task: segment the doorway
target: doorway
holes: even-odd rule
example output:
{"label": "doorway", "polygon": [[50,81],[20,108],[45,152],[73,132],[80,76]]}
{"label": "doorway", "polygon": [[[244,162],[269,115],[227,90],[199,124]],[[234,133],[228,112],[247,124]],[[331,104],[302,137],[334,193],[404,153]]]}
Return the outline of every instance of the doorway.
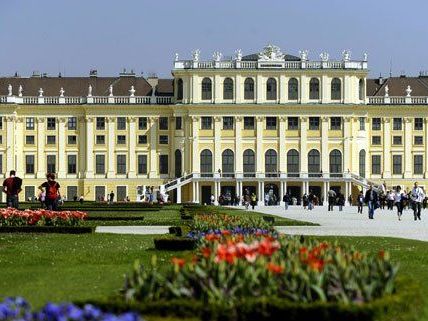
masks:
{"label": "doorway", "polygon": [[269,206],[278,205],[280,200],[279,195],[279,189],[277,185],[272,183],[265,184],[263,199],[265,204],[265,205]]}
{"label": "doorway", "polygon": [[292,197],[290,198],[295,199],[296,202],[297,203],[292,205],[300,205],[301,197],[301,186],[287,186],[287,193]]}
{"label": "doorway", "polygon": [[202,195],[201,200],[202,204],[210,205],[211,203],[211,194],[212,196],[211,186],[203,186],[201,187]]}

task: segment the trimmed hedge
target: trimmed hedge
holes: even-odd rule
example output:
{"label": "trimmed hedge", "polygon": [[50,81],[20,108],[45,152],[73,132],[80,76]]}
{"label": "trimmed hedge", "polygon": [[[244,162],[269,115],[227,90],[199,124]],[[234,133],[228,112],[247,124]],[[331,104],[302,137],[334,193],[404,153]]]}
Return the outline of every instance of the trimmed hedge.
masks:
{"label": "trimmed hedge", "polygon": [[268,223],[272,223],[272,225],[275,221],[275,217],[271,216],[264,216],[262,217],[264,221]]}
{"label": "trimmed hedge", "polygon": [[167,235],[169,236],[155,238],[154,241],[155,249],[157,250],[180,251],[191,250],[195,249],[196,245],[196,240],[194,239]]}
{"label": "trimmed hedge", "polygon": [[79,226],[0,226],[0,233],[49,233],[72,234],[81,234],[92,233],[95,231],[95,227]]}
{"label": "trimmed hedge", "polygon": [[88,217],[84,220],[91,221],[140,221],[144,220],[144,216],[99,216],[88,215]]}
{"label": "trimmed hedge", "polygon": [[119,208],[111,207],[113,208],[105,207],[100,208],[92,207],[73,208],[63,207],[59,207],[59,210],[64,211],[73,210],[77,210],[88,212],[109,212],[113,211],[118,212],[158,212],[160,211],[160,208]]}
{"label": "trimmed hedge", "polygon": [[146,315],[175,316],[185,318],[198,317],[203,320],[234,321],[267,320],[308,321],[308,320],[325,321],[414,321],[418,319],[422,305],[420,289],[412,282],[408,283],[399,287],[399,293],[363,304],[344,304],[319,302],[311,304],[290,302],[285,299],[275,297],[263,298],[247,298],[232,308],[207,304],[200,301],[194,301],[186,299],[160,300],[155,302],[137,303],[124,303],[121,298],[116,297],[106,301],[98,301],[88,302],[98,306],[104,310],[113,312],[136,311]]}
{"label": "trimmed hedge", "polygon": [[176,236],[182,236],[182,228],[179,226],[171,226],[173,227],[169,227],[169,234],[172,234]]}

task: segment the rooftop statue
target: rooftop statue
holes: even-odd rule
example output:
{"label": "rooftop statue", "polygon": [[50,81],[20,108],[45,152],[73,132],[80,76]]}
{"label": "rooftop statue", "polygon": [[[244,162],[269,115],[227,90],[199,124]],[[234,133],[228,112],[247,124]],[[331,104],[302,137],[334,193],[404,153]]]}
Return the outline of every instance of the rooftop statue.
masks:
{"label": "rooftop statue", "polygon": [[262,52],[261,51],[258,55],[259,60],[264,61],[283,61],[284,59],[284,55],[281,51],[279,47],[274,45],[268,44],[270,45],[265,46]]}
{"label": "rooftop statue", "polygon": [[302,61],[307,61],[308,59],[308,50],[303,50],[299,51],[299,52],[301,60]]}
{"label": "rooftop statue", "polygon": [[12,86],[10,83],[8,86],[8,96],[12,96]]}
{"label": "rooftop statue", "polygon": [[197,49],[193,51],[192,54],[192,58],[194,62],[198,62],[200,57],[200,51],[201,50]]}
{"label": "rooftop statue", "polygon": [[216,50],[213,54],[213,60],[218,62],[221,61],[222,56],[223,56],[221,52],[217,51]]}
{"label": "rooftop statue", "polygon": [[389,87],[387,84],[385,87],[385,97],[389,97]]}
{"label": "rooftop statue", "polygon": [[60,92],[60,97],[64,97],[64,95],[65,91],[64,91],[63,87],[61,87]]}
{"label": "rooftop statue", "polygon": [[368,61],[368,55],[369,54],[365,53],[363,55],[363,61],[366,62]]}
{"label": "rooftop statue", "polygon": [[111,84],[109,87],[109,96],[112,97],[113,97],[113,87]]}
{"label": "rooftop statue", "polygon": [[22,85],[20,85],[18,91],[18,96],[21,97],[22,97],[23,93],[22,95],[23,89]]}
{"label": "rooftop statue", "polygon": [[410,85],[408,85],[405,92],[406,92],[406,95],[407,97],[411,97],[412,90]]}
{"label": "rooftop statue", "polygon": [[320,54],[320,58],[322,62],[327,62],[329,59],[329,53],[325,52],[323,52]]}
{"label": "rooftop statue", "polygon": [[43,94],[44,92],[42,88],[40,88],[38,92],[39,92],[39,97],[43,97]]}
{"label": "rooftop statue", "polygon": [[175,53],[175,61],[178,61],[179,59],[179,54],[177,53]]}
{"label": "rooftop statue", "polygon": [[131,86],[131,89],[129,90],[131,98],[132,97],[136,96],[135,95],[135,90],[134,86]]}
{"label": "rooftop statue", "polygon": [[237,49],[235,52],[235,57],[237,61],[241,61],[242,59],[242,55],[243,57],[242,51],[241,49]]}
{"label": "rooftop statue", "polygon": [[351,52],[348,50],[344,50],[342,53],[342,58],[344,62],[347,62],[351,60]]}
{"label": "rooftop statue", "polygon": [[92,97],[92,87],[89,83],[88,90],[88,97]]}

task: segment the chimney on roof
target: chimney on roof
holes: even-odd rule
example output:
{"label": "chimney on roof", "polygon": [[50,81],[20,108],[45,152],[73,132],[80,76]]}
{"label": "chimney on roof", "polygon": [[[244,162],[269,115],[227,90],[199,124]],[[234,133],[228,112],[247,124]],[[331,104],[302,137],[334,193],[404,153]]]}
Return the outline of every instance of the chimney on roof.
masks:
{"label": "chimney on roof", "polygon": [[89,73],[89,76],[92,77],[97,77],[97,70],[95,69],[91,69]]}
{"label": "chimney on roof", "polygon": [[381,74],[378,79],[379,85],[383,85],[384,81],[384,79]]}
{"label": "chimney on roof", "polygon": [[35,78],[39,78],[41,76],[39,71],[33,71],[32,76],[30,77]]}
{"label": "chimney on roof", "polygon": [[119,73],[119,76],[122,77],[135,77],[135,74],[133,69],[132,68],[130,72],[127,72],[126,68],[123,68],[123,71]]}

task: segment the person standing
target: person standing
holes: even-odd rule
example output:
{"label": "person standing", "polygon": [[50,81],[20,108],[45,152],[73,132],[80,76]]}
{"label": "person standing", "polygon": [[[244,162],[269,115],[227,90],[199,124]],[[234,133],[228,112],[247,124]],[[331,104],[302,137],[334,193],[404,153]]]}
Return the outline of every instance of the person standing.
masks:
{"label": "person standing", "polygon": [[288,210],[288,208],[290,201],[290,196],[287,192],[283,197],[284,207],[285,205],[285,210]]}
{"label": "person standing", "polygon": [[313,191],[311,191],[308,196],[308,210],[312,210],[314,206],[314,198],[315,198],[313,193],[311,192]]}
{"label": "person standing", "polygon": [[398,185],[396,188],[396,192],[394,194],[394,203],[397,208],[397,211],[398,219],[401,220],[401,218],[403,211],[405,196],[401,191],[401,186]]}
{"label": "person standing", "polygon": [[306,211],[306,207],[308,206],[308,197],[306,193],[305,192],[302,198],[303,206],[303,207]]}
{"label": "person standing", "polygon": [[363,190],[362,192],[361,190],[357,198],[358,209],[357,213],[361,213],[362,215],[364,200]]}
{"label": "person standing", "polygon": [[339,206],[339,211],[342,211],[343,209],[344,204],[345,206],[345,195],[343,193],[339,192],[338,191],[337,198],[337,203]]}
{"label": "person standing", "polygon": [[215,205],[215,198],[213,194],[211,194],[210,199],[210,205]]}
{"label": "person standing", "polygon": [[109,195],[109,204],[113,204],[114,198],[115,195],[113,191],[111,191]]}
{"label": "person standing", "polygon": [[60,187],[59,183],[55,181],[55,174],[51,173],[48,173],[46,177],[47,177],[47,181],[38,187],[43,192],[44,189],[45,195],[45,199],[46,209],[56,211],[58,206],[58,200],[61,196],[59,191]]}
{"label": "person standing", "polygon": [[421,187],[419,187],[417,182],[415,182],[414,186],[411,193],[411,197],[413,205],[414,218],[415,222],[417,219],[421,220],[421,211],[422,203],[425,197],[425,195]]}
{"label": "person standing", "polygon": [[336,196],[336,192],[332,189],[331,188],[328,192],[328,211],[333,211],[333,208]]}
{"label": "person standing", "polygon": [[16,174],[15,170],[11,170],[8,178],[4,180],[3,185],[3,191],[6,195],[6,199],[7,207],[11,207],[17,209],[18,209],[19,205],[18,198],[18,194],[23,190],[21,189],[22,183],[22,179],[16,176]]}
{"label": "person standing", "polygon": [[252,193],[251,196],[251,203],[252,209],[253,211],[256,205],[257,199],[257,197],[255,193]]}
{"label": "person standing", "polygon": [[373,189],[372,185],[369,185],[369,189],[366,192],[364,201],[368,204],[368,211],[369,219],[374,219],[374,214],[375,210],[378,206],[378,196],[377,192]]}

